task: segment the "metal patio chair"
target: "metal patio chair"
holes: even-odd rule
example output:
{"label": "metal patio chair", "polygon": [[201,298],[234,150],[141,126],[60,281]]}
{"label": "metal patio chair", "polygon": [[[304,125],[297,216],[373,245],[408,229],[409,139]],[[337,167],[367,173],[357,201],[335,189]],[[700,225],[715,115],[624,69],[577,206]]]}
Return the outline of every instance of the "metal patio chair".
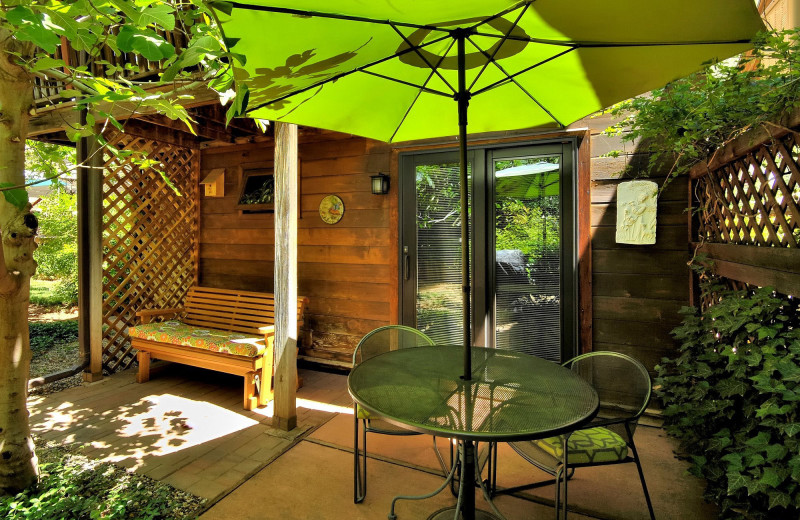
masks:
{"label": "metal patio chair", "polygon": [[[555,483],[556,487],[556,520],[560,517],[560,491],[562,479],[564,490],[564,518],[567,518],[567,482],[573,475],[575,468],[635,462],[651,520],[655,517],[639,457],[633,438],[638,421],[648,404],[651,396],[651,379],[645,367],[637,360],[624,354],[605,351],[583,354],[565,362],[564,366],[576,372],[594,386],[600,399],[600,407],[597,417],[586,427],[568,434],[540,440],[510,443],[511,447],[527,461],[555,477],[551,480],[524,485],[497,491],[496,486],[497,459],[495,450],[494,466],[491,470],[491,487],[495,494],[508,494],[518,491]],[[566,443],[568,457],[564,465],[564,447]]]}
{"label": "metal patio chair", "polygon": [[[354,403],[354,503],[359,503],[364,500],[367,490],[367,482],[366,466],[367,456],[366,445],[367,433],[374,433],[388,435],[419,435],[418,432],[403,429],[378,418],[371,418],[367,412]],[[434,342],[428,336],[416,329],[400,325],[389,325],[375,329],[364,336],[358,344],[353,355],[353,367],[367,359],[390,350],[405,348],[433,346]],[[444,472],[446,472],[446,466],[436,446],[436,439],[434,436],[434,449]],[[359,436],[359,421],[361,425],[361,431]],[[363,448],[359,450],[359,442]]]}

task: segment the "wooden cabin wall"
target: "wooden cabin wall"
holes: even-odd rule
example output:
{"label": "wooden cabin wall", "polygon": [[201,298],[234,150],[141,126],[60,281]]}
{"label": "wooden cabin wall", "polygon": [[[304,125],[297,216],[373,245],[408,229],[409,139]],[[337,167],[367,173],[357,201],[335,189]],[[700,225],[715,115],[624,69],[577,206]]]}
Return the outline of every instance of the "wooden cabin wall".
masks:
{"label": "wooden cabin wall", "polygon": [[[639,157],[634,146],[622,144],[619,139],[602,136],[599,132],[609,125],[607,120],[589,121],[592,128],[592,169],[591,216],[593,277],[593,350],[623,352],[639,360],[652,372],[663,356],[673,356],[678,347],[669,332],[680,323],[679,308],[689,305],[690,270],[686,264],[689,260],[688,241],[688,185],[685,177],[670,182],[660,196],[658,202],[656,240],[655,245],[628,245],[615,243],[616,207],[616,188],[619,183],[634,178],[651,180],[662,186],[668,172],[661,172],[650,178],[637,176],[641,173],[637,167],[622,177],[619,173],[628,165],[647,161],[646,157]],[[628,152],[619,158],[601,157],[613,149]]]}
{"label": "wooden cabin wall", "polygon": [[[301,218],[298,223],[298,294],[309,298],[304,325],[301,330],[301,354],[311,358],[349,363],[358,340],[372,329],[395,321],[397,314],[397,227],[397,173],[392,168],[390,146],[361,138],[325,133],[299,142]],[[274,213],[240,214],[236,207],[242,170],[272,167],[273,145],[268,142],[203,150],[201,178],[214,168],[226,168],[224,198],[202,197],[199,278],[200,284],[221,288],[244,289],[273,292]],[[341,221],[333,225],[326,224],[320,218],[318,209],[321,199],[328,194],[337,194],[344,202],[345,212]],[[390,194],[384,196],[371,194],[370,176],[380,172],[390,174],[392,178]]]}
{"label": "wooden cabin wall", "polygon": [[[311,299],[301,337],[301,354],[322,361],[349,362],[351,353],[361,336],[376,327],[397,321],[398,312],[397,168],[389,146],[366,139],[325,132],[312,139],[302,140],[299,148],[301,177],[300,190],[301,218],[298,224],[299,293]],[[622,145],[599,134],[606,125],[604,121],[592,121],[591,200],[592,288],[592,349],[624,352],[640,359],[651,371],[663,356],[671,355],[678,348],[668,332],[680,322],[679,308],[689,303],[689,279],[687,239],[687,183],[683,180],[673,181],[659,198],[657,244],[649,246],[620,245],[615,243],[616,187],[622,180],[618,174],[636,151],[628,149],[628,157],[606,158],[601,155]],[[199,279],[201,284],[216,287],[273,291],[273,213],[241,214],[235,207],[242,170],[272,167],[273,145],[263,143],[204,149],[200,179],[214,168],[226,168],[225,198],[202,198]],[[318,204],[326,194],[337,194],[344,200],[345,216],[337,225],[326,225],[318,216]],[[392,176],[392,189],[388,196],[371,195],[369,176],[380,171]],[[663,175],[651,179],[663,184]]]}

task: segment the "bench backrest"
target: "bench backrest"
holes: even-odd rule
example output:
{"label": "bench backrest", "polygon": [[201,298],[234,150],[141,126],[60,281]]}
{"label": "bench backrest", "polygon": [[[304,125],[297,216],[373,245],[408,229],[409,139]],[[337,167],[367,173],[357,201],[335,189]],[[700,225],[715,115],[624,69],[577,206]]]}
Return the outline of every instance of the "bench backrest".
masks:
{"label": "bench backrest", "polygon": [[[203,287],[193,287],[189,291],[184,306],[186,314],[183,322],[189,325],[257,335],[264,334],[257,329],[261,327],[274,324],[275,306],[274,295],[270,293],[231,290]],[[307,299],[299,296],[297,305],[298,317],[298,327],[303,323],[302,318]]]}

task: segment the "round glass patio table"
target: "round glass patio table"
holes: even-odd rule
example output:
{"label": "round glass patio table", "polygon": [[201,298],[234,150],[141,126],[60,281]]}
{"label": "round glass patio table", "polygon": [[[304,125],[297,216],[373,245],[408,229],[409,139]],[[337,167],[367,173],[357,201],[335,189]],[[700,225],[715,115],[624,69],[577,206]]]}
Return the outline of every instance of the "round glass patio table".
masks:
{"label": "round glass patio table", "polygon": [[[588,422],[596,415],[599,405],[598,395],[590,384],[573,372],[555,363],[522,353],[498,349],[472,348],[472,380],[466,381],[461,378],[464,352],[461,346],[427,346],[388,351],[363,361],[352,370],[348,378],[348,389],[354,401],[368,412],[396,425],[413,431],[462,441],[463,455],[467,461],[474,461],[474,442],[509,442],[544,438],[573,430]],[[475,513],[473,493],[466,493],[462,513],[464,519],[492,517],[482,512]],[[471,482],[474,478],[472,463],[464,463],[462,482]]]}

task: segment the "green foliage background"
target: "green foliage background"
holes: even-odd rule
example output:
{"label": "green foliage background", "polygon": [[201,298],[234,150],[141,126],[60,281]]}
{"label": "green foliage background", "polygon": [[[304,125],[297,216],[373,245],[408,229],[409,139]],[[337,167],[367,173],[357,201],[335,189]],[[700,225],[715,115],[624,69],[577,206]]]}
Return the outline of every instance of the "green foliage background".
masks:
{"label": "green foliage background", "polygon": [[34,254],[38,264],[37,271],[37,278],[55,279],[59,282],[55,287],[53,296],[63,304],[73,304],[77,302],[77,216],[76,195],[70,194],[62,189],[56,189],[44,197],[39,206],[39,246]]}
{"label": "green foliage background", "polygon": [[800,311],[797,300],[775,293],[768,287],[750,292],[727,290],[707,279],[704,283],[704,292],[714,295],[717,302],[702,314],[693,308],[683,308],[684,322],[672,332],[680,344],[679,356],[672,360],[665,359],[657,368],[656,392],[665,405],[665,425],[668,433],[678,438],[691,459],[691,472],[707,480],[706,498],[720,504],[723,518],[779,519],[800,517]]}
{"label": "green foliage background", "polygon": [[721,146],[750,129],[761,127],[768,131],[778,127],[785,116],[800,106],[800,28],[791,30],[764,32],[756,39],[752,52],[738,59],[729,60],[673,82],[647,96],[641,96],[618,104],[611,111],[614,116],[626,116],[621,122],[605,131],[610,134],[621,134],[626,141],[640,140],[638,153],[651,152],[650,169],[667,162],[674,163],[672,175],[676,176],[685,172],[694,164],[708,156]]}

